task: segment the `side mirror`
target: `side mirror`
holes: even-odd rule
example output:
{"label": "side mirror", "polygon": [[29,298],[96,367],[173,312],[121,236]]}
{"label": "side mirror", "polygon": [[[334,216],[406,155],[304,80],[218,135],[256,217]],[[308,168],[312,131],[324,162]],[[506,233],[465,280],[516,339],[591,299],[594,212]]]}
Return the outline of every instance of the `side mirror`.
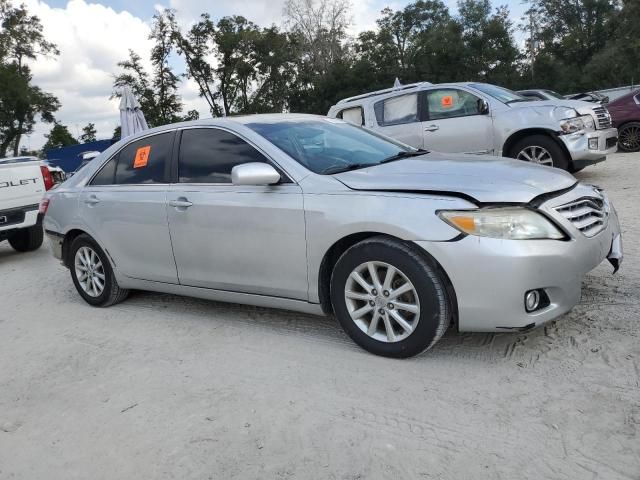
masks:
{"label": "side mirror", "polygon": [[489,114],[489,105],[487,101],[479,98],[478,103],[478,108],[479,112],[481,115],[485,115]]}
{"label": "side mirror", "polygon": [[235,185],[270,185],[278,183],[281,178],[279,173],[270,165],[266,163],[254,162],[234,166],[231,171],[232,183]]}

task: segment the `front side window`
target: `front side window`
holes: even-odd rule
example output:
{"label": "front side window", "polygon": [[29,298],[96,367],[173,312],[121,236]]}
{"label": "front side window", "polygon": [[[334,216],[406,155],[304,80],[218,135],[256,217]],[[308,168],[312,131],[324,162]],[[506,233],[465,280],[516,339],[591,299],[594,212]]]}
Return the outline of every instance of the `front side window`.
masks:
{"label": "front side window", "polygon": [[418,103],[418,94],[409,94],[385,99],[375,104],[374,108],[378,124],[382,126],[387,126],[411,123],[419,121]]}
{"label": "front side window", "polygon": [[178,170],[179,182],[184,183],[231,183],[231,171],[235,166],[252,162],[269,162],[262,154],[244,140],[233,134],[220,129],[210,128],[206,129],[188,129],[183,131],[180,147]]}
{"label": "front side window", "polygon": [[354,168],[362,168],[378,164],[385,160],[398,157],[399,154],[415,154],[416,150],[341,120],[329,119],[320,119],[316,120],[302,120],[267,123],[250,123],[246,125],[286,153],[292,158],[313,172],[321,174],[330,174]]}
{"label": "front side window", "polygon": [[474,95],[462,90],[452,89],[440,89],[427,92],[426,97],[428,114],[429,120],[435,120],[460,117],[476,115],[480,115],[480,99]]}
{"label": "front side window", "polygon": [[169,132],[140,139],[129,144],[122,149],[117,156],[118,157],[117,166],[115,170],[115,184],[144,184],[167,183],[167,172],[172,152],[174,132]]}

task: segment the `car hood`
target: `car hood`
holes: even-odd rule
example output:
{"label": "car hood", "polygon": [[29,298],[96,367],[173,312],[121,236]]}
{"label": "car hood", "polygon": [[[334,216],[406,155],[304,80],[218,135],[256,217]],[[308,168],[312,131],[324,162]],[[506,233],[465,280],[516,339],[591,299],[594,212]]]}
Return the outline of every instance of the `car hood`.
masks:
{"label": "car hood", "polygon": [[420,156],[334,175],[334,177],[348,187],[355,190],[377,191],[433,192],[471,198],[478,203],[528,203],[538,196],[572,187],[578,182],[573,176],[559,169],[532,164],[522,161],[497,157],[457,154],[430,153]]}
{"label": "car hood", "polygon": [[590,110],[601,105],[594,103],[580,100],[560,99],[552,99],[548,100],[533,100],[525,102],[519,102],[508,105],[513,108],[523,108],[556,107],[572,109],[579,111]]}

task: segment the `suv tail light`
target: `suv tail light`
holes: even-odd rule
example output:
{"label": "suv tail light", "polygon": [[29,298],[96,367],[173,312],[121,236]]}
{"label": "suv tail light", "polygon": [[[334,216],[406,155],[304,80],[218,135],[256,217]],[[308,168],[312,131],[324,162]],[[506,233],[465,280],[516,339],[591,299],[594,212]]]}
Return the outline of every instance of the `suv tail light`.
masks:
{"label": "suv tail light", "polygon": [[52,176],[47,166],[42,165],[41,167],[40,165],[42,175],[43,177],[45,189],[47,191],[51,189],[54,185],[54,181]]}
{"label": "suv tail light", "polygon": [[42,215],[45,215],[48,209],[50,203],[50,199],[48,198],[43,198],[40,203],[38,213]]}

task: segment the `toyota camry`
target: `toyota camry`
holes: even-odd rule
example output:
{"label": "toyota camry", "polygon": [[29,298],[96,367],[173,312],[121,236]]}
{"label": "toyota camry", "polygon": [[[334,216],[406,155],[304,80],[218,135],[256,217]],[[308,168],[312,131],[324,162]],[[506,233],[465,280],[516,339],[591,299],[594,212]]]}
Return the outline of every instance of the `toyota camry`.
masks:
{"label": "toyota camry", "polygon": [[432,347],[451,325],[459,331],[505,332],[531,329],[566,313],[579,301],[583,276],[608,257],[616,270],[622,259],[622,239],[615,209],[602,189],[581,183],[564,171],[517,160],[426,152],[336,119],[306,115],[283,114],[232,117],[166,125],[119,141],[43,199],[44,227],[54,255],[65,265],[80,296],[92,306],[105,307],[124,300],[131,288],[335,316],[349,336],[367,351],[391,357],[409,357]]}

